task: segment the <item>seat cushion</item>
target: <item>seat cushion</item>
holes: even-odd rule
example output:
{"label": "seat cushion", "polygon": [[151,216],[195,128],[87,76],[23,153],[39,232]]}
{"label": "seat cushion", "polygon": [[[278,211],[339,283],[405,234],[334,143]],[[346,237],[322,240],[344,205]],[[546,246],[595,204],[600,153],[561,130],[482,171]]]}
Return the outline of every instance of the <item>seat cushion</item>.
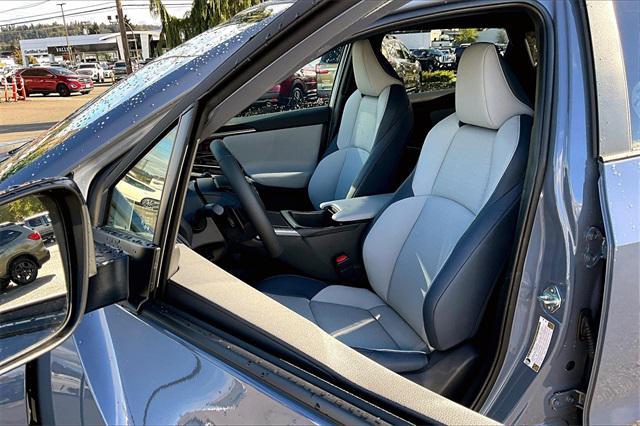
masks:
{"label": "seat cushion", "polygon": [[258,285],[258,289],[289,308],[313,322],[328,333],[349,346],[360,349],[415,351],[427,352],[427,346],[405,321],[388,306],[374,293],[366,289],[339,285],[327,285],[321,281],[293,275],[282,275],[269,278]]}

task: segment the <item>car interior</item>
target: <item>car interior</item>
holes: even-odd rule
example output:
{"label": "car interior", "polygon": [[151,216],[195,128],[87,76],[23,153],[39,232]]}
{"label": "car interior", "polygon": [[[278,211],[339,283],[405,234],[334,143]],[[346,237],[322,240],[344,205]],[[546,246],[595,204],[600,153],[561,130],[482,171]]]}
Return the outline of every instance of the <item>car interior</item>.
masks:
{"label": "car interior", "polygon": [[[185,203],[178,241],[310,321],[344,343],[391,370],[444,395],[463,401],[471,394],[467,384],[483,374],[483,364],[492,353],[491,329],[498,318],[513,243],[529,150],[536,85],[535,23],[525,11],[511,11],[500,14],[468,16],[397,30],[344,44],[330,104],[234,118],[199,146]],[[504,54],[491,42],[476,42],[466,48],[460,59],[454,89],[407,94],[401,77],[380,50],[383,36],[429,30],[472,27],[503,28],[509,38]]]}
{"label": "car interior", "polygon": [[[329,99],[274,112],[249,113],[251,100],[247,100],[246,109],[198,144],[186,194],[177,242],[312,322],[338,340],[385,367],[425,387],[469,406],[489,374],[505,303],[525,175],[527,168],[538,78],[539,30],[536,18],[526,9],[506,8],[500,11],[478,12],[390,28],[333,46],[340,54]],[[407,94],[400,61],[384,57],[381,47],[385,37],[427,33],[433,30],[467,28],[504,30],[506,48],[480,38],[464,49],[450,87],[422,88]]]}

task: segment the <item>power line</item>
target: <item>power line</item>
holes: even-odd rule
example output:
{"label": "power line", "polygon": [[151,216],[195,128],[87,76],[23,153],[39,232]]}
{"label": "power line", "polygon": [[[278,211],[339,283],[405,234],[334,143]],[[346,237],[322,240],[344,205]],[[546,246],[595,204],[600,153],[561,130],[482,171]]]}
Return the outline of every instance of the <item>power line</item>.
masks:
{"label": "power line", "polygon": [[18,7],[13,8],[0,11],[0,13],[4,13],[13,11],[18,10],[22,10],[38,6],[50,1],[51,0],[44,0],[37,3],[32,4]]}
{"label": "power line", "polygon": [[[48,19],[47,16],[51,16],[52,18],[61,17],[61,13],[57,12],[49,12],[38,14],[32,15],[28,17],[16,17],[5,19],[0,20],[0,22],[15,21],[15,20],[39,18]],[[68,9],[68,12],[84,11],[84,9],[91,8],[99,6],[111,5],[111,2],[101,2],[103,3],[94,4],[90,6],[84,6],[76,8],[72,8]],[[69,13],[65,14],[69,16]],[[15,25],[12,22],[11,25]],[[7,23],[2,25],[8,25]]]}
{"label": "power line", "polygon": [[[0,21],[0,26],[5,26],[22,25],[31,23],[45,21],[63,17],[61,14],[56,14],[48,16],[34,19],[30,19],[21,21],[13,22],[5,22],[10,20]],[[106,6],[108,7],[97,8],[99,9],[86,10],[70,13],[65,13],[65,16],[80,16],[90,14],[97,12],[108,10],[114,10],[116,6]],[[138,9],[143,8],[147,8],[147,5],[129,5],[124,7],[125,9],[129,9],[133,8]],[[180,5],[169,5],[165,6],[168,9],[181,7]]]}

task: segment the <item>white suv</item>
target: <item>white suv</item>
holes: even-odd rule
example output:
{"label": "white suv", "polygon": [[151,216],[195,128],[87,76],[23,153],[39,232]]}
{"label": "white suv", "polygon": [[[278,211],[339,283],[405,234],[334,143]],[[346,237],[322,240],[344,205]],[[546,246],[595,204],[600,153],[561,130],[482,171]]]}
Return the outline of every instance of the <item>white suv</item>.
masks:
{"label": "white suv", "polygon": [[91,76],[92,80],[96,82],[105,82],[105,76],[104,69],[97,63],[81,63],[77,65],[76,70],[77,74]]}

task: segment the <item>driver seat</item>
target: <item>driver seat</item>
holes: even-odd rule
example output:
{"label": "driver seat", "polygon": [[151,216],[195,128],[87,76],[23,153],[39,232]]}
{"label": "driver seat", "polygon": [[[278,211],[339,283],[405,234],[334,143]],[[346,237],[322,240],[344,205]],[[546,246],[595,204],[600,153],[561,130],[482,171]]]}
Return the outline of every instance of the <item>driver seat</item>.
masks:
{"label": "driver seat", "polygon": [[393,178],[401,159],[412,128],[413,116],[409,100],[401,80],[381,52],[378,44],[377,49],[373,48],[370,40],[359,40],[352,44],[352,63],[357,89],[345,103],[338,133],[329,146],[310,179],[308,186],[308,196],[315,208],[319,207],[322,202],[390,192],[396,189]]}
{"label": "driver seat", "polygon": [[424,369],[433,351],[445,351],[470,339],[476,332],[493,287],[510,255],[526,166],[533,111],[493,44],[477,43],[466,49],[460,61],[455,97],[456,111],[436,125],[427,135],[415,171],[400,188],[389,205],[372,223],[363,243],[363,262],[372,290],[340,285],[332,285],[300,276],[274,276],[258,284],[258,289],[313,322],[338,339],[396,372],[411,372]]}

